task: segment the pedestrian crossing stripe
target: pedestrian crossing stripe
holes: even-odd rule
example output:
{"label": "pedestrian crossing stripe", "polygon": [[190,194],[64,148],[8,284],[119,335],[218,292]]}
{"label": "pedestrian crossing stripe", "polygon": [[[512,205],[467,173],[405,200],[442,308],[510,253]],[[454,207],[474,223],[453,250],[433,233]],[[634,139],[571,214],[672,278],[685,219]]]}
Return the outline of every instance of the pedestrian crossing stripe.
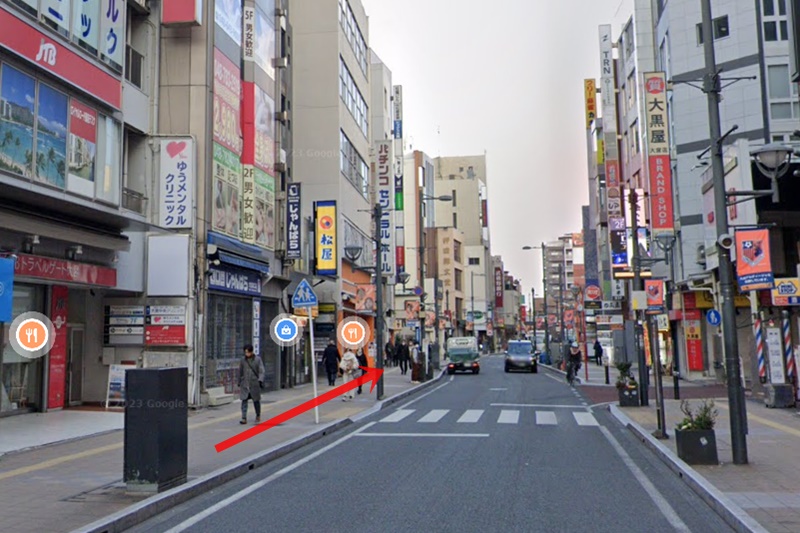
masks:
{"label": "pedestrian crossing stripe", "polygon": [[[420,412],[422,416],[414,420],[418,423],[431,424],[440,422],[446,419],[452,411],[448,409],[432,409],[424,414]],[[502,409],[496,420],[496,424],[515,425],[520,424],[520,410],[514,409]],[[555,426],[559,424],[555,411],[535,410],[535,424],[539,426]],[[587,427],[599,427],[599,423],[591,412],[580,411],[571,413],[573,420],[578,426]],[[486,410],[478,409],[469,409],[461,413],[456,422],[460,424],[480,422]],[[415,413],[416,409],[399,409],[379,421],[383,423],[398,423],[410,417]]]}

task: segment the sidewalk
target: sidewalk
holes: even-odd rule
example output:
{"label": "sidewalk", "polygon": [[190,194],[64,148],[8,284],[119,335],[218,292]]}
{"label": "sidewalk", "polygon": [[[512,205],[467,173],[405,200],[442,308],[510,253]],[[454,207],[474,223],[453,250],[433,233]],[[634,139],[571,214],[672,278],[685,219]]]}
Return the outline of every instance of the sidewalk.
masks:
{"label": "sidewalk", "polygon": [[[9,452],[0,456],[0,524],[3,531],[30,532],[55,532],[70,531],[142,501],[146,497],[126,495],[123,479],[123,414],[82,410],[68,410],[59,412],[0,419],[0,453]],[[189,412],[188,482],[324,427],[364,412],[376,406],[375,392],[368,394],[371,383],[366,383],[363,393],[350,402],[332,401],[319,407],[320,425],[314,424],[314,410],[310,411],[221,453],[214,451],[215,444],[252,426],[253,412],[250,405],[250,425],[240,425],[240,402]],[[308,384],[296,388],[263,394],[262,399],[262,422],[312,398],[312,385]],[[389,368],[384,373],[385,398],[390,399],[411,390],[410,375],[401,376],[398,368]],[[319,395],[330,389],[323,378],[318,384]]]}
{"label": "sidewalk", "polygon": [[[718,413],[715,429],[720,465],[689,467],[679,460],[675,451],[675,426],[684,416],[680,411],[680,401],[665,399],[665,414],[668,439],[658,441],[672,458],[681,468],[692,468],[724,496],[717,499],[734,512],[744,512],[770,532],[799,532],[800,527],[800,464],[795,459],[796,452],[800,447],[800,419],[795,409],[771,409],[765,407],[763,401],[750,400],[746,402],[748,429],[747,444],[749,465],[732,465],[729,413],[726,393],[704,396],[715,400]],[[657,427],[655,403],[651,398],[649,407],[627,408],[612,407],[612,412],[623,413],[619,418],[624,420],[624,414],[641,427],[639,436],[652,444],[653,439],[650,435]]]}

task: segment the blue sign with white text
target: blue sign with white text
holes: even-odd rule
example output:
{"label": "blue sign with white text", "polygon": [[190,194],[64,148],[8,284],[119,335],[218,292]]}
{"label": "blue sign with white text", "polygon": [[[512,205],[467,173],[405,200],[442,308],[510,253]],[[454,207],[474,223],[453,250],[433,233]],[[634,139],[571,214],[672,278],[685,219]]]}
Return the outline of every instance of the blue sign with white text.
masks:
{"label": "blue sign with white text", "polygon": [[15,260],[8,258],[0,258],[0,322],[12,322],[13,304],[13,294],[14,270]]}
{"label": "blue sign with white text", "polygon": [[261,277],[259,273],[254,271],[239,270],[222,265],[209,267],[209,289],[251,296],[261,297]]}

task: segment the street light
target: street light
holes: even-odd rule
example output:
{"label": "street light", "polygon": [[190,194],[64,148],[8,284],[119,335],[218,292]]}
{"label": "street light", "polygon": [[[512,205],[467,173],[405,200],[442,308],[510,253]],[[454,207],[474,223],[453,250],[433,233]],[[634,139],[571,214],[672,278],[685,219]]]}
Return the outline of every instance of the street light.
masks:
{"label": "street light", "polygon": [[549,331],[549,319],[547,307],[547,284],[546,261],[546,246],[543,241],[540,246],[533,246],[527,245],[522,247],[522,250],[528,251],[536,249],[540,249],[542,252],[542,259],[543,303],[544,325],[545,348],[545,352],[549,358],[550,356]]}
{"label": "street light", "polygon": [[777,181],[788,169],[790,165],[793,149],[789,146],[777,143],[769,143],[751,151],[750,155],[754,157],[757,167],[763,174],[769,178],[771,182],[772,200],[775,204],[779,202],[779,191]]}
{"label": "street light", "polygon": [[[476,343],[479,339],[477,328],[475,312],[474,291],[474,278],[476,275],[473,269],[470,271],[471,277],[471,290],[470,294],[471,298],[471,309],[473,329],[473,333],[476,338]],[[486,274],[477,274],[477,276],[482,277],[486,277]]]}

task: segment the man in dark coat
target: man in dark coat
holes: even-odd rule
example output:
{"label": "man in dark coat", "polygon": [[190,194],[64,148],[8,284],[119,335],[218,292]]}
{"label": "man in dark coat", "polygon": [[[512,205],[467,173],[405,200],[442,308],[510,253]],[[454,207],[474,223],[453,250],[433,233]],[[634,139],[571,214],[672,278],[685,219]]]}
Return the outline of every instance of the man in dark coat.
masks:
{"label": "man in dark coat", "polygon": [[384,361],[389,364],[385,366],[397,366],[395,347],[390,338],[386,344],[384,352]]}
{"label": "man in dark coat", "polygon": [[594,355],[596,362],[597,365],[602,365],[603,348],[599,340],[596,340],[594,344]]}
{"label": "man in dark coat", "polygon": [[410,352],[406,340],[402,340],[400,345],[397,348],[396,356],[401,370],[401,375],[406,375],[408,371],[408,365]]}
{"label": "man in dark coat", "polygon": [[[357,352],[357,356],[359,367],[368,367],[368,359],[364,352],[362,348],[359,348]],[[362,386],[359,386],[356,393],[361,394],[362,392]],[[366,374],[366,371],[362,370],[361,375]]]}
{"label": "man in dark coat", "polygon": [[265,375],[265,367],[261,357],[255,355],[254,350],[252,345],[246,345],[244,348],[245,355],[240,362],[239,369],[239,382],[242,418],[239,423],[246,424],[247,422],[248,399],[252,399],[256,416],[256,423],[260,422],[261,407],[260,403],[261,397],[261,389]]}
{"label": "man in dark coat", "polygon": [[328,344],[323,353],[322,362],[327,374],[329,386],[335,386],[335,383],[341,358],[337,348],[335,339],[330,339]]}

